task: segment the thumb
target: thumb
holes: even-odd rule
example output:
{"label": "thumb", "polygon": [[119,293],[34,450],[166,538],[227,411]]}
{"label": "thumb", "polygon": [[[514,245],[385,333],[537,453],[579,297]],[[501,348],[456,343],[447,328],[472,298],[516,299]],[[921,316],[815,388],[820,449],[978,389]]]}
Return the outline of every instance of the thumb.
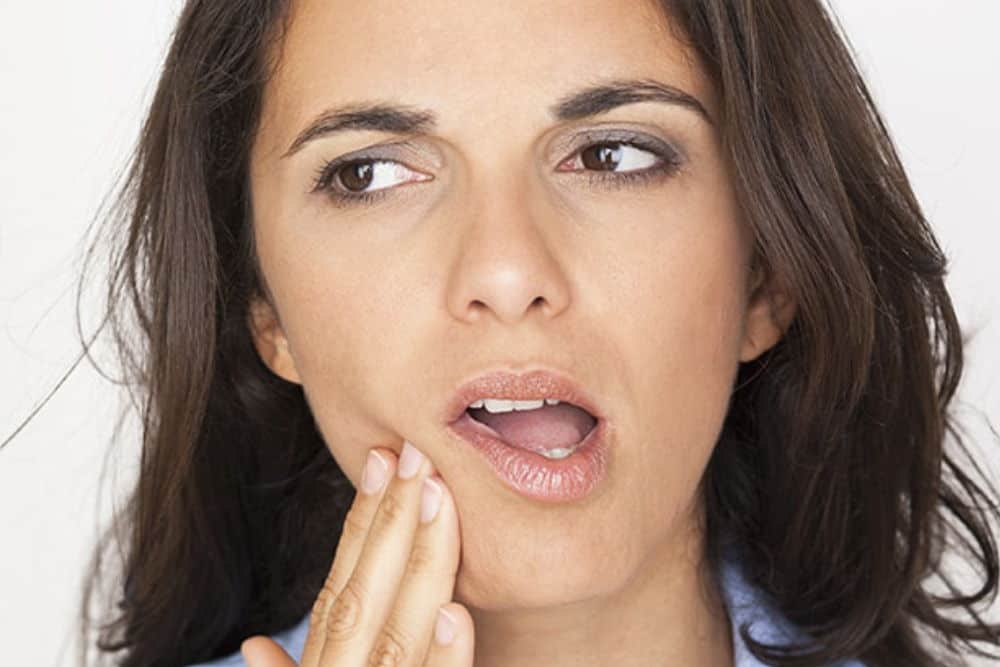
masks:
{"label": "thumb", "polygon": [[249,667],[297,667],[296,663],[280,645],[266,636],[256,635],[243,641],[240,648],[241,654]]}

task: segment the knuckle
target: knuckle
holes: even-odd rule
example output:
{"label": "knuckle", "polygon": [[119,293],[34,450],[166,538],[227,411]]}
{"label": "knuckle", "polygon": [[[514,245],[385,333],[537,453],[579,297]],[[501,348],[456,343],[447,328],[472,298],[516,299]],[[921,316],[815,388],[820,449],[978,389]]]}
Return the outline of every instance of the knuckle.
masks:
{"label": "knuckle", "polygon": [[335,560],[330,569],[324,582],[323,587],[326,591],[327,601],[328,605],[338,592],[339,586],[342,586],[350,572],[347,571],[347,565],[341,562]]}
{"label": "knuckle", "polygon": [[310,625],[313,627],[319,627],[323,620],[328,607],[335,597],[334,593],[329,586],[329,581],[327,581],[317,595],[312,607],[310,619]]}
{"label": "knuckle", "polygon": [[408,569],[411,574],[431,574],[442,570],[440,563],[440,557],[432,545],[418,540],[413,544],[408,563]]}
{"label": "knuckle", "polygon": [[359,626],[362,615],[362,596],[355,582],[348,581],[343,590],[334,599],[326,617],[325,630],[327,638],[334,642],[342,641],[355,633]]}
{"label": "knuckle", "polygon": [[406,646],[413,646],[413,641],[394,624],[390,621],[384,628],[373,647],[369,660],[369,667],[398,667],[404,664],[407,654]]}
{"label": "knuckle", "polygon": [[397,523],[403,520],[406,514],[406,505],[396,492],[390,490],[384,496],[376,514],[376,519],[375,523],[381,528]]}
{"label": "knuckle", "polygon": [[363,517],[361,512],[354,508],[345,516],[341,532],[341,541],[355,541],[363,539],[368,529],[368,523]]}

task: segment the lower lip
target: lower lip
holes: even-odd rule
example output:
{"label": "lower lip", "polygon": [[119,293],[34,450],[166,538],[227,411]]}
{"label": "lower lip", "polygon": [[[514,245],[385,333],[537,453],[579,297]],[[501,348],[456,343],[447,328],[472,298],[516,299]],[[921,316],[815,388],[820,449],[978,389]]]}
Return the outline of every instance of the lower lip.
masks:
{"label": "lower lip", "polygon": [[559,460],[551,460],[539,454],[511,446],[497,437],[492,430],[465,413],[460,419],[449,426],[450,430],[461,439],[472,445],[483,454],[499,478],[508,486],[522,495],[538,500],[552,502],[569,502],[581,500],[593,491],[606,475],[608,455],[607,432],[607,422],[602,418],[571,455]]}

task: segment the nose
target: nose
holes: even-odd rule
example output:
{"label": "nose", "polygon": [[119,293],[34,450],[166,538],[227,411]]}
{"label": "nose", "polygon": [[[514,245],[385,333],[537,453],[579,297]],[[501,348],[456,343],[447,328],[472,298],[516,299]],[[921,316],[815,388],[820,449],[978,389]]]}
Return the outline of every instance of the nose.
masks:
{"label": "nose", "polygon": [[566,273],[565,244],[560,235],[565,233],[557,218],[558,213],[545,199],[541,188],[522,171],[501,179],[493,172],[492,177],[470,187],[458,203],[459,219],[450,224],[459,234],[455,263],[449,277],[448,307],[454,318],[472,323],[492,316],[504,324],[514,324],[526,317],[556,318],[569,304],[571,292]]}

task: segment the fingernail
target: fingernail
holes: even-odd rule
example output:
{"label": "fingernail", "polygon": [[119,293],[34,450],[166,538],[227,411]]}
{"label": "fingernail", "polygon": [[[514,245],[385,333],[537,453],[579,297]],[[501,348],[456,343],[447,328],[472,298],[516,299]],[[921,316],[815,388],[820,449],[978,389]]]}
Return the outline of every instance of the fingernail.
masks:
{"label": "fingernail", "polygon": [[454,621],[443,608],[439,608],[437,618],[435,629],[435,639],[439,645],[450,645],[454,638],[456,633],[456,625]]}
{"label": "fingernail", "polygon": [[424,523],[430,522],[437,514],[441,505],[442,497],[442,490],[439,484],[435,481],[428,477],[424,479],[421,498],[420,520]]}
{"label": "fingernail", "polygon": [[400,456],[397,473],[400,478],[407,479],[412,477],[417,473],[424,458],[423,454],[414,446],[408,441],[404,441],[404,445]]}
{"label": "fingernail", "polygon": [[370,451],[368,455],[362,478],[362,489],[365,493],[370,495],[379,492],[385,484],[388,474],[388,466],[384,459],[374,451]]}

